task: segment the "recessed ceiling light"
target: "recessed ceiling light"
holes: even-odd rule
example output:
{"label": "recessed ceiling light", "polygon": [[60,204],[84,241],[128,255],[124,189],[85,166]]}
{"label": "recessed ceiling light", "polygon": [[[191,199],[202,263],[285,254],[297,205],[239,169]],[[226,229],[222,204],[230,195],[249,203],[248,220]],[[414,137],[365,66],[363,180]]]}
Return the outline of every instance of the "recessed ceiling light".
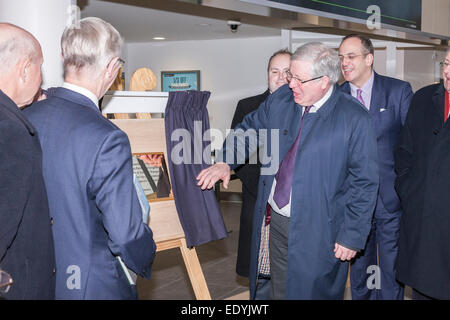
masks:
{"label": "recessed ceiling light", "polygon": [[195,25],[197,25],[198,26],[205,27],[209,27],[212,25],[208,23],[199,23]]}
{"label": "recessed ceiling light", "polygon": [[153,40],[164,40],[167,38],[163,37],[153,37]]}

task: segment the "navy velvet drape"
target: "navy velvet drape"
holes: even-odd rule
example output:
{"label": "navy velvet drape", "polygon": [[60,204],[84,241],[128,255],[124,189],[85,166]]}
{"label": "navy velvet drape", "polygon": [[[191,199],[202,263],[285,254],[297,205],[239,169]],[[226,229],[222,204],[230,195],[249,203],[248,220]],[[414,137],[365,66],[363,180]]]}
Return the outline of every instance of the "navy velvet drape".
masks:
{"label": "navy velvet drape", "polygon": [[169,168],[175,201],[181,224],[185,232],[187,245],[190,247],[197,246],[215,240],[225,238],[227,234],[224,222],[213,190],[201,190],[197,185],[196,177],[201,170],[209,166],[211,152],[208,132],[209,126],[209,118],[206,106],[210,95],[209,91],[182,91],[170,92],[165,112],[165,127]]}

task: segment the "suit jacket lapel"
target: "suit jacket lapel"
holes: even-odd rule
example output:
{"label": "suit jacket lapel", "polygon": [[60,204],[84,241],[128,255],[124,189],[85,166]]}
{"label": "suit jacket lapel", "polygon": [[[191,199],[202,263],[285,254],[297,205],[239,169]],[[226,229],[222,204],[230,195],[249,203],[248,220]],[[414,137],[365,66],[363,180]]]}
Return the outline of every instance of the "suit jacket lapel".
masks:
{"label": "suit jacket lapel", "polygon": [[351,89],[348,81],[344,82],[341,86],[341,90],[346,93],[351,95]]}
{"label": "suit jacket lapel", "polygon": [[98,112],[100,112],[99,108],[94,104],[94,102],[85,96],[81,94],[71,90],[62,87],[58,87],[55,91],[53,95],[62,99],[70,101],[74,103],[88,107],[93,109]]}
{"label": "suit jacket lapel", "polygon": [[374,72],[374,81],[371,94],[371,100],[369,112],[373,117],[377,117],[380,112],[382,108],[386,109],[386,98],[384,88],[382,88],[379,76],[378,74]]}

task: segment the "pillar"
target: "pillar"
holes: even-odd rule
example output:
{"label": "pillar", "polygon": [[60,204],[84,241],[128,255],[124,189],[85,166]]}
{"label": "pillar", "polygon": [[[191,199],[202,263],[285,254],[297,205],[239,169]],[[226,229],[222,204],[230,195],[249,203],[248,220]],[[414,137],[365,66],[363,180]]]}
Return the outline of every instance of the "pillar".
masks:
{"label": "pillar", "polygon": [[0,0],[0,22],[8,22],[19,26],[25,29],[34,35],[41,45],[43,53],[44,61],[42,69],[43,77],[43,82],[42,87],[47,88],[61,85],[63,80],[63,70],[61,56],[60,41],[62,33],[66,26],[71,23],[76,15],[76,0]]}

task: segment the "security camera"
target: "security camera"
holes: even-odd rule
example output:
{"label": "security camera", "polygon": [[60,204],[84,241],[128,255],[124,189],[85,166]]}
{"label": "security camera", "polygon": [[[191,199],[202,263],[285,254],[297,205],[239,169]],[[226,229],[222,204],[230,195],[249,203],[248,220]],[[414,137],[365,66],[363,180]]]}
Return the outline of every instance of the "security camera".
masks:
{"label": "security camera", "polygon": [[228,20],[228,22],[227,23],[230,28],[230,29],[232,33],[236,33],[238,29],[238,28],[241,24],[241,22],[236,20]]}

